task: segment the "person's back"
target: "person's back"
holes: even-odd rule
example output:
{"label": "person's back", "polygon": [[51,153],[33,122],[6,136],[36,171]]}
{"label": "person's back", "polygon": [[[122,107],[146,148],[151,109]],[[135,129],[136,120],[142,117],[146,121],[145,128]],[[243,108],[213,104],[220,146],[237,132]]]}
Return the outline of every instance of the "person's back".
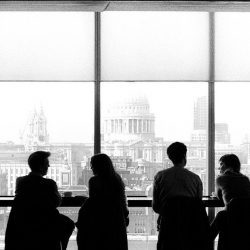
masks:
{"label": "person's back", "polygon": [[[209,243],[209,235],[203,232],[209,232],[209,225],[204,206],[201,200],[202,198],[202,183],[199,176],[186,169],[185,168],[187,162],[186,158],[187,148],[183,143],[175,142],[168,147],[167,152],[169,159],[173,162],[174,166],[168,169],[158,172],[154,178],[153,197],[153,210],[159,214],[157,222],[157,227],[159,234],[157,245],[157,250],[170,249],[183,249],[184,245],[186,250],[192,249],[206,249],[202,247]],[[189,236],[186,237],[188,229]],[[199,237],[197,232],[201,232]],[[209,245],[207,249],[210,249]]]}
{"label": "person's back", "polygon": [[178,196],[192,197],[202,199],[202,183],[199,176],[184,168],[186,165],[186,155],[187,149],[184,144],[179,142],[175,142],[168,147],[167,152],[169,159],[173,162],[174,166],[168,169],[160,171],[156,175],[154,179],[153,196],[153,209],[156,213],[160,213],[166,199]]}
{"label": "person's back", "polygon": [[55,181],[51,179],[45,179],[44,177],[47,173],[50,166],[48,158],[50,156],[50,152],[38,151],[33,153],[29,156],[28,163],[31,169],[29,175],[17,178],[16,183],[16,193],[11,211],[10,212],[5,238],[5,250],[45,250],[62,250],[60,249],[66,250],[69,238],[74,228],[74,222],[66,216],[59,214],[59,212],[56,208],[61,204],[61,198]]}
{"label": "person's back", "polygon": [[220,199],[223,199],[224,204],[227,206],[231,199],[235,198],[236,197],[238,198],[243,197],[241,198],[249,197],[250,199],[250,182],[248,177],[240,173],[230,172],[232,171],[226,171],[224,174],[217,177],[216,183],[217,187],[221,190],[221,195]]}
{"label": "person's back", "polygon": [[[14,203],[17,206],[33,207],[33,206],[42,208],[43,207],[51,208],[51,209],[55,208],[59,206],[61,202],[61,197],[56,190],[56,183],[50,179],[46,179],[41,176],[30,173],[29,175],[17,178],[16,183],[16,192]],[[50,191],[54,189],[54,192]]]}
{"label": "person's back", "polygon": [[94,176],[89,179],[89,198],[84,203],[80,209],[78,219],[76,225],[78,229],[77,238],[78,249],[81,250],[109,249],[110,250],[128,250],[126,227],[128,224],[128,211],[124,185],[120,176],[115,171],[111,160],[106,154],[96,154],[91,159],[91,166]]}
{"label": "person's back", "polygon": [[[179,167],[171,167],[171,168],[158,172],[155,178],[154,193],[158,192],[157,198],[160,202],[160,207],[163,205],[166,199],[178,196],[192,197],[201,198],[202,194],[202,184],[199,176],[186,169]],[[156,198],[156,193],[154,197]],[[153,201],[156,202],[156,199]]]}

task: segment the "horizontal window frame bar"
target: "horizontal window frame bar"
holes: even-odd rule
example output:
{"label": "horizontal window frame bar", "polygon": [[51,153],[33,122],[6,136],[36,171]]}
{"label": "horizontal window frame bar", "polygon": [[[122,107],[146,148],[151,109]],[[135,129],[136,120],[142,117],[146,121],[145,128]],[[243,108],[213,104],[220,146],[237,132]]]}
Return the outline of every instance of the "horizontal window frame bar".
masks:
{"label": "horizontal window frame bar", "polygon": [[[104,83],[115,82],[120,83],[118,82],[125,83],[137,83],[135,82],[141,83],[146,82],[144,83],[163,82],[169,83],[167,82],[174,83],[186,83],[184,82],[194,83],[198,82],[202,83],[206,83],[211,82],[208,80],[100,80],[100,83]],[[71,83],[69,82],[75,83],[73,82],[78,82],[95,83],[95,80],[0,80],[0,84],[2,82],[18,82],[22,83],[29,82],[37,82],[41,83],[45,82],[54,83],[52,82],[58,83],[62,82],[62,83],[66,82]],[[250,78],[249,80],[215,80],[214,83],[248,83],[250,82]]]}
{"label": "horizontal window frame bar", "polygon": [[[211,81],[209,80],[109,80],[101,80],[101,82],[132,82],[132,83],[135,82],[175,82],[179,83],[186,82],[196,82],[207,83]],[[237,83],[243,82],[241,83],[246,83],[250,82],[250,78],[249,80],[214,80],[214,83],[221,83],[219,82],[225,83],[227,82],[232,83],[238,82]]]}
{"label": "horizontal window frame bar", "polygon": [[[152,198],[150,197],[129,197],[127,198],[128,202],[128,206],[131,207],[152,207]],[[86,199],[88,197],[81,196],[78,196],[74,197],[62,197],[62,202],[60,206],[61,207],[81,207],[83,203]],[[224,207],[224,205],[223,201],[217,199],[213,199],[205,197],[204,196],[203,200],[205,207]],[[0,199],[0,207],[12,207],[14,199],[14,196],[4,196],[6,197],[1,196]]]}
{"label": "horizontal window frame bar", "polygon": [[[105,80],[100,80],[100,83],[111,83],[115,82],[120,83],[145,83],[163,82],[168,83],[186,83],[184,82],[193,83],[207,83],[210,81],[208,80],[204,81],[190,80],[111,80],[109,81]],[[12,82],[16,83],[18,82],[23,83],[28,82],[51,83],[55,82],[56,83],[66,83],[64,82],[73,83],[77,82],[82,83],[95,83],[95,80],[0,80],[0,84],[2,82]],[[228,81],[226,80],[214,81],[215,85],[217,83],[248,83],[250,82],[250,78],[249,80],[232,80]]]}
{"label": "horizontal window frame bar", "polygon": [[92,80],[0,80],[0,82],[18,82],[22,83],[29,82],[37,82],[41,83],[46,82],[52,83],[50,82],[57,82],[55,83],[60,82],[58,83],[63,82],[61,83],[66,82],[70,82],[68,83],[73,82],[71,83],[76,82],[82,82],[93,83],[95,82],[94,79]]}

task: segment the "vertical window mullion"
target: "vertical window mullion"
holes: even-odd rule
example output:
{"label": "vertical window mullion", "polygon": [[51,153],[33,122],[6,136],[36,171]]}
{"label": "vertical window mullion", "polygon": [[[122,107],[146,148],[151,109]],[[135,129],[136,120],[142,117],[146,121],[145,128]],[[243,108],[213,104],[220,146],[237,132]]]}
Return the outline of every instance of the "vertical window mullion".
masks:
{"label": "vertical window mullion", "polygon": [[100,87],[101,67],[101,13],[99,12],[95,12],[95,67],[95,84],[94,89],[95,87],[94,110],[94,154],[100,153],[101,151],[101,132],[100,103]]}
{"label": "vertical window mullion", "polygon": [[[214,12],[209,12],[209,47],[210,45],[209,52],[209,71],[208,94],[208,118],[207,141],[207,148],[208,152],[207,159],[207,184],[208,196],[214,191],[215,183],[215,112],[214,107],[215,107],[214,103],[215,101],[214,90],[215,68],[215,27]],[[208,211],[209,221],[213,220],[215,213],[214,208],[209,208]]]}

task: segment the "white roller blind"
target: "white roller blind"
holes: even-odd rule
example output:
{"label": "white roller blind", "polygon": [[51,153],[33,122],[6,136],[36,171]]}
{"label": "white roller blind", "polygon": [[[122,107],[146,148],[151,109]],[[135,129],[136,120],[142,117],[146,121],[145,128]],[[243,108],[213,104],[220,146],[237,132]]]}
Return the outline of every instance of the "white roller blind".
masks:
{"label": "white roller blind", "polygon": [[208,13],[190,12],[104,12],[102,15],[102,27],[101,25],[102,38],[101,42],[102,48],[102,80],[200,80],[208,80],[208,45],[209,40],[208,35]]}
{"label": "white roller blind", "polygon": [[218,81],[250,81],[250,28],[250,13],[216,13],[215,18],[215,73],[215,79]]}
{"label": "white roller blind", "polygon": [[93,80],[94,76],[94,13],[82,12],[0,12],[0,80],[65,80],[69,81],[76,80]]}

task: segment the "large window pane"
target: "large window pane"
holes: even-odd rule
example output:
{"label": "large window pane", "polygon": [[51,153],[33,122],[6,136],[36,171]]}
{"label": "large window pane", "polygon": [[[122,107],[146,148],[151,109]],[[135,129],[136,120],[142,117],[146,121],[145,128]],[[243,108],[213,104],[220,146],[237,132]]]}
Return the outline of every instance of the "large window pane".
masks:
{"label": "large window pane", "polygon": [[249,97],[250,89],[250,83],[242,83],[233,82],[229,83],[216,83],[215,88],[215,134],[216,143],[215,146],[215,173],[216,177],[219,173],[218,169],[219,165],[218,161],[221,156],[227,154],[232,153],[237,155],[242,163],[241,172],[246,175],[250,177],[249,165],[250,161],[250,120],[248,114],[250,111],[250,101]]}
{"label": "large window pane", "polygon": [[[85,170],[89,159],[93,154],[94,110],[94,83],[72,82],[57,83],[53,82],[20,83],[11,82],[5,83],[1,82],[0,85],[1,92],[0,97],[0,109],[1,121],[0,128],[2,132],[0,138],[0,170],[1,186],[0,195],[14,195],[16,178],[28,174],[30,170],[27,164],[27,159],[31,152],[38,150],[50,151],[52,154],[50,158],[50,166],[47,177],[56,181],[60,191],[63,192],[66,188],[68,192],[76,186],[76,195],[83,195],[87,190],[82,170]],[[89,169],[86,174],[91,174]]]}
{"label": "large window pane", "polygon": [[129,207],[130,214],[129,216],[130,220],[128,228],[127,226],[128,240],[128,246],[129,250],[140,250],[147,249],[151,250],[156,249],[157,239],[158,241],[157,223],[158,215],[154,213],[152,208],[150,207],[131,207],[130,209]]}
{"label": "large window pane", "polygon": [[94,75],[94,13],[80,12],[0,12],[0,80],[50,80],[57,80],[70,81],[74,80],[81,81],[93,81]]}
{"label": "large window pane", "polygon": [[102,80],[201,80],[208,80],[208,13],[176,12],[107,12],[102,14]]}
{"label": "large window pane", "polygon": [[250,13],[246,12],[238,13],[216,13],[215,18],[215,44],[216,72],[215,76],[217,81],[250,81],[250,73],[249,69],[250,59],[250,32],[249,28],[250,24]]}
{"label": "large window pane", "polygon": [[148,196],[147,187],[152,186],[154,175],[160,170],[173,166],[167,156],[166,151],[167,147],[173,142],[178,141],[184,142],[188,149],[188,155],[187,168],[201,176],[204,187],[204,194],[206,194],[206,151],[207,109],[207,84],[201,83],[130,83],[102,83],[102,139],[102,152],[106,153],[112,157],[115,166],[117,170],[122,176],[128,190],[134,191],[134,195],[144,195]]}

